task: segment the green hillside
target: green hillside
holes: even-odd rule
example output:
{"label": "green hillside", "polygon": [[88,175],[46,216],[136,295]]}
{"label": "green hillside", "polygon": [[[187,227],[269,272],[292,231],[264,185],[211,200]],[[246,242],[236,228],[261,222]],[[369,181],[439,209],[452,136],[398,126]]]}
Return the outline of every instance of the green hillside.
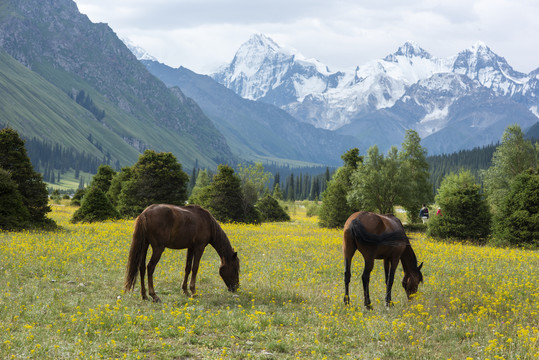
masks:
{"label": "green hillside", "polygon": [[65,147],[88,153],[98,158],[103,158],[103,153],[87,139],[90,134],[105,144],[105,148],[112,149],[114,143],[118,148],[114,153],[114,157],[124,164],[136,161],[138,154],[136,150],[123,142],[121,138],[115,135],[98,123],[93,115],[74,101],[69,96],[34,72],[30,71],[15,60],[8,54],[0,48],[0,123],[15,129],[26,138],[40,138],[54,144],[58,143]]}
{"label": "green hillside", "polygon": [[0,125],[15,128],[23,138],[35,138],[63,148],[92,155],[99,159],[106,158],[118,166],[132,165],[144,150],[151,149],[173,153],[186,169],[197,163],[203,167],[215,167],[219,163],[231,161],[233,157],[225,139],[194,101],[186,97],[178,89],[172,90],[147,71],[106,24],[94,24],[86,16],[79,13],[76,4],[70,0],[56,0],[44,2],[39,0],[8,0],[0,5]]}

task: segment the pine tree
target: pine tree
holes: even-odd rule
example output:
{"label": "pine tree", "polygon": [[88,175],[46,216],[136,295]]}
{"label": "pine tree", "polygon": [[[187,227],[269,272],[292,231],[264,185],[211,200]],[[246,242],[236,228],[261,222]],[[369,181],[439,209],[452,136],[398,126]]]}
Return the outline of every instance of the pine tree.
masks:
{"label": "pine tree", "polygon": [[82,201],[81,207],[75,211],[71,220],[72,223],[83,222],[96,222],[120,218],[120,214],[112,204],[103,191],[97,186],[91,186]]}
{"label": "pine tree", "polygon": [[182,169],[182,165],[178,163],[175,156],[171,153],[159,153],[152,150],[146,150],[139,158],[138,162],[133,166],[131,178],[123,185],[118,200],[118,209],[123,216],[131,217],[138,216],[148,205],[159,203],[166,203],[174,205],[185,205],[187,198],[187,192],[188,176]]}
{"label": "pine tree", "polygon": [[48,193],[45,184],[41,175],[34,170],[26,151],[23,140],[21,139],[16,131],[10,128],[5,128],[0,131],[0,168],[7,170],[10,174],[13,181],[17,184],[17,188],[22,197],[23,203],[29,213],[31,226],[46,227],[54,227],[56,224],[52,220],[47,218],[46,214],[51,211],[48,201]]}
{"label": "pine tree", "polygon": [[28,224],[30,216],[27,209],[24,205],[22,196],[17,188],[17,184],[12,180],[9,172],[1,168],[0,169],[0,204],[3,204],[0,207],[0,229],[5,230],[15,230],[25,228]]}
{"label": "pine tree", "polygon": [[508,244],[520,246],[528,246],[539,247],[539,168],[534,169],[530,169],[516,176],[512,182],[508,193],[501,203],[499,210],[494,219],[494,236],[496,243],[503,245]]}
{"label": "pine tree", "polygon": [[428,223],[428,228],[427,232],[429,236],[443,238],[468,239],[474,241],[480,241],[486,239],[490,233],[491,216],[488,204],[481,191],[481,187],[475,182],[475,179],[469,170],[462,171],[457,174],[452,173],[444,178],[440,187],[439,192],[435,199],[436,202],[441,209],[441,216],[431,216]]}
{"label": "pine tree", "polygon": [[236,175],[231,167],[227,165],[219,165],[217,172],[213,179],[213,182],[211,186],[209,209],[217,220],[224,222],[245,222],[246,217],[244,212],[243,205],[241,183],[240,178]]}

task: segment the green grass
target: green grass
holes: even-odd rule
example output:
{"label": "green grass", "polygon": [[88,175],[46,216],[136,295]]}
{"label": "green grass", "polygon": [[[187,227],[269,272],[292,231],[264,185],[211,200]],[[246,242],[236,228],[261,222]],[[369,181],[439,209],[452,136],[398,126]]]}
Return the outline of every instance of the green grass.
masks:
{"label": "green grass", "polygon": [[425,282],[414,300],[408,302],[400,284],[400,269],[393,290],[394,306],[388,309],[383,305],[384,291],[382,264],[377,262],[371,278],[371,295],[375,310],[369,311],[362,306],[361,278],[362,260],[358,253],[352,264],[352,306],[343,306],[343,262],[341,254],[341,231],[318,228],[315,217],[306,218],[303,206],[295,209],[292,222],[256,225],[224,224],[224,229],[241,258],[240,291],[236,294],[229,293],[218,275],[219,258],[211,247],[207,248],[202,258],[197,284],[198,297],[186,297],[180,290],[186,251],[166,250],[155,272],[156,290],[163,302],[158,304],[141,300],[137,285],[133,293],[122,293],[123,278],[133,225],[132,221],[72,225],[68,221],[75,208],[53,205],[53,217],[63,228],[56,232],[0,232],[0,358],[71,359],[79,358],[178,359],[192,358],[275,359],[501,359],[531,359],[539,357],[539,252],[442,243],[417,235],[412,235],[412,243],[420,261],[424,261]]}

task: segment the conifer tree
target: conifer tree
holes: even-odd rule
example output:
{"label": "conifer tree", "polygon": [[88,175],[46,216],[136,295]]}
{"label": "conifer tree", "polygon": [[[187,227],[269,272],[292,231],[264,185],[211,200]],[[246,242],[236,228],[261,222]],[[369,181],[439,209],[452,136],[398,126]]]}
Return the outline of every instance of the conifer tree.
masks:
{"label": "conifer tree", "polygon": [[146,150],[139,158],[138,162],[133,166],[130,180],[125,183],[118,198],[118,209],[123,216],[132,217],[138,216],[148,205],[159,203],[166,203],[174,205],[185,205],[187,198],[188,175],[182,170],[182,166],[172,153],[157,152],[153,150]]}
{"label": "conifer tree", "polygon": [[11,178],[17,185],[17,189],[22,197],[23,205],[27,210],[29,214],[29,222],[31,226],[44,227],[55,227],[55,222],[45,216],[51,211],[48,201],[48,193],[45,184],[41,175],[34,170],[26,151],[24,142],[16,131],[10,128],[5,128],[0,131],[0,168],[7,170],[10,174]]}
{"label": "conifer tree", "polygon": [[243,198],[240,178],[235,174],[233,169],[227,165],[219,165],[211,186],[209,209],[217,220],[224,222],[245,222],[246,218],[243,207]]}
{"label": "conifer tree", "polygon": [[520,246],[528,246],[539,247],[539,168],[534,169],[530,169],[516,176],[511,183],[509,191],[501,203],[499,210],[494,219],[494,234],[495,242],[501,245],[509,244]]}
{"label": "conifer tree", "polygon": [[462,171],[457,174],[452,173],[443,179],[438,194],[435,199],[436,202],[441,209],[441,216],[431,216],[428,223],[428,228],[427,232],[429,236],[443,238],[468,239],[474,241],[480,241],[486,239],[490,233],[491,215],[488,204],[473,176],[469,170]]}
{"label": "conifer tree", "polygon": [[75,223],[80,222],[96,222],[120,218],[120,214],[112,204],[103,191],[97,186],[91,186],[82,201],[81,207],[75,211],[72,217],[71,222]]}
{"label": "conifer tree", "polygon": [[12,180],[9,172],[1,168],[0,169],[0,203],[3,206],[0,206],[0,229],[7,230],[17,230],[26,227],[30,217],[27,209],[23,203],[23,199],[17,188],[17,184]]}

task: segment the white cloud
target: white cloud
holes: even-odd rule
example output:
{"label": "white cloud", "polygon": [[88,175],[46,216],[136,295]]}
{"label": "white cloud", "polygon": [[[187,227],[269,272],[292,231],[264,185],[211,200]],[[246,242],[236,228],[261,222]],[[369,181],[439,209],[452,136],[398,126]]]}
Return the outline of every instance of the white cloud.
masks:
{"label": "white cloud", "polygon": [[230,61],[238,47],[254,33],[264,33],[280,44],[294,48],[309,58],[316,58],[334,70],[356,66],[394,52],[404,41],[413,40],[435,56],[443,57],[451,56],[481,40],[506,59],[518,71],[528,72],[539,67],[539,50],[535,45],[535,37],[539,32],[539,3],[535,0],[413,0],[409,1],[389,0],[338,0],[334,1],[320,0],[156,0],[151,2],[139,0],[75,0],[81,12],[87,14],[93,22],[107,22],[117,34],[130,39],[164,63],[173,66],[183,66],[200,73],[208,73],[218,65]]}

